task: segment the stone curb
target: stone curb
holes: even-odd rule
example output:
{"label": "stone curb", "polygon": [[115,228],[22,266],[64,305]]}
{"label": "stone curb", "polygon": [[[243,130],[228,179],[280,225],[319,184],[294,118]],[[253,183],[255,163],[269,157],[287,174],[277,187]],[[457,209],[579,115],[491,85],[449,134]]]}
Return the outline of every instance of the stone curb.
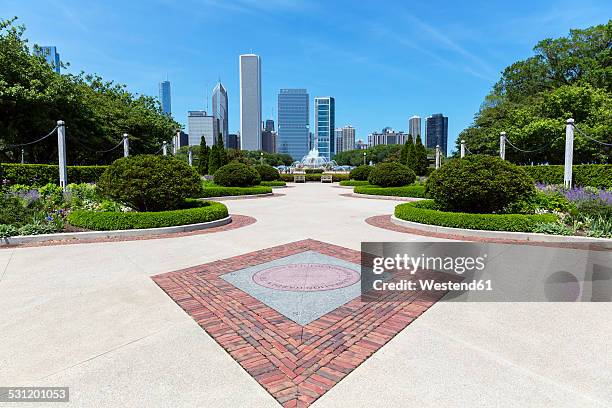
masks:
{"label": "stone curb", "polygon": [[0,246],[5,245],[16,245],[36,242],[55,241],[70,240],[123,237],[138,236],[156,235],[183,232],[188,232],[212,228],[228,224],[232,221],[231,215],[225,218],[208,222],[167,227],[140,229],[124,230],[102,231],[92,231],[48,234],[40,235],[16,236],[0,239]]}
{"label": "stone curb", "polygon": [[390,219],[393,224],[400,226],[425,232],[445,234],[461,237],[471,237],[515,240],[519,241],[542,242],[588,242],[599,243],[601,242],[612,243],[612,239],[575,236],[569,236],[553,235],[538,233],[478,230],[455,228],[432,225],[402,220],[392,215]]}

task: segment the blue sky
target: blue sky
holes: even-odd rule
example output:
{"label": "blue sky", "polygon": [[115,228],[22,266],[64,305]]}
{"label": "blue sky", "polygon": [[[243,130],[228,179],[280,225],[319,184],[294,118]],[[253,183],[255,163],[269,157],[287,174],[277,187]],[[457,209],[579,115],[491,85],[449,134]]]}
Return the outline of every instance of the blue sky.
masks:
{"label": "blue sky", "polygon": [[157,96],[159,81],[168,77],[172,84],[173,116],[185,125],[187,110],[206,109],[207,98],[219,76],[228,91],[230,133],[239,129],[238,55],[252,51],[262,57],[263,118],[275,117],[277,93],[280,88],[307,88],[312,99],[316,96],[334,96],[336,100],[336,125],[351,124],[357,129],[357,137],[367,140],[367,134],[387,126],[406,131],[409,117],[415,114],[424,117],[440,111],[449,117],[449,150],[460,131],[470,124],[484,97],[507,65],[531,55],[533,46],[541,39],[566,35],[570,29],[605,23],[612,15],[612,7],[608,1],[526,1],[502,2],[410,1],[195,0],[103,1],[66,0],[46,1],[0,0],[0,19],[15,16],[27,27],[26,35],[32,43],[57,46],[63,60],[71,63],[71,72],[91,72],[125,84],[133,92]]}

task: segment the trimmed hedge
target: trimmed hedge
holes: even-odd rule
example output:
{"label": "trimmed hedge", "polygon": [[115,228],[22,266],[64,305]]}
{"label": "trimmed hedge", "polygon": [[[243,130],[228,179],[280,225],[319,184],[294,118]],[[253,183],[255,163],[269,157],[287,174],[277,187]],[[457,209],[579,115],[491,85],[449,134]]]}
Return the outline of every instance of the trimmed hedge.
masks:
{"label": "trimmed hedge", "polygon": [[[0,179],[4,179],[8,180],[9,184],[20,184],[37,187],[45,185],[49,183],[59,184],[59,172],[58,165],[38,164],[26,164],[4,163],[0,165]],[[96,183],[108,166],[67,166],[67,171],[68,183]]]}
{"label": "trimmed hedge", "polygon": [[221,167],[215,172],[213,177],[215,184],[228,187],[246,187],[258,185],[261,181],[261,177],[258,171],[254,168],[238,162],[232,162]]}
{"label": "trimmed hedge", "polygon": [[200,202],[197,207],[177,210],[154,212],[105,212],[85,211],[79,210],[70,212],[67,218],[68,223],[76,227],[84,228],[92,230],[115,230],[153,228],[186,225],[213,221],[228,217],[228,212],[227,207],[221,203],[213,202]]}
{"label": "trimmed hedge", "polygon": [[[582,165],[573,165],[573,181],[575,185],[584,187],[588,186],[608,189],[612,189],[612,164],[586,164]],[[533,178],[537,182],[545,184],[563,184],[564,170],[564,165],[544,165],[542,166],[520,166],[523,170]]]}
{"label": "trimmed hedge", "polygon": [[249,187],[229,187],[221,186],[208,182],[204,182],[203,197],[207,198],[214,197],[234,196],[247,195],[252,195],[272,193],[272,188],[269,186],[260,185]]}
{"label": "trimmed hedge", "polygon": [[413,184],[416,179],[416,175],[409,167],[397,162],[378,163],[371,171],[368,177],[369,184],[385,187],[398,187]]}
{"label": "trimmed hedge", "polygon": [[340,181],[339,185],[344,186],[366,186],[370,185],[368,181],[366,180],[356,180],[350,179],[352,180],[348,180]]}
{"label": "trimmed hedge", "polygon": [[281,187],[286,186],[286,182],[281,180],[275,180],[271,181],[263,181],[259,184],[263,186],[276,187]]}
{"label": "trimmed hedge", "polygon": [[360,181],[367,181],[373,167],[368,165],[361,165],[357,167],[350,171],[349,176],[352,179]]}
{"label": "trimmed hedge", "polygon": [[254,165],[254,168],[259,174],[262,181],[274,181],[280,179],[280,175],[279,171],[275,168],[269,165],[265,164]]}
{"label": "trimmed hedge", "polygon": [[[350,175],[342,173],[336,174],[338,173],[333,173],[332,176],[333,181],[336,182],[348,180]],[[317,174],[304,174],[306,182],[312,181],[316,181],[321,182],[321,173]],[[294,182],[294,174],[285,174],[281,174],[281,179],[286,182]]]}
{"label": "trimmed hedge", "polygon": [[557,216],[553,214],[535,214],[531,215],[517,214],[482,214],[451,212],[445,212],[436,209],[435,203],[431,200],[424,200],[422,201],[400,204],[395,207],[395,216],[400,219],[408,221],[431,225],[456,228],[497,231],[528,232],[533,232],[537,226],[543,223],[557,222]]}
{"label": "trimmed hedge", "polygon": [[321,174],[325,171],[322,169],[315,169],[307,168],[303,171],[307,174]]}
{"label": "trimmed hedge", "polygon": [[388,196],[402,197],[425,198],[425,186],[418,184],[398,187],[383,187],[368,185],[354,187],[354,193],[361,194]]}

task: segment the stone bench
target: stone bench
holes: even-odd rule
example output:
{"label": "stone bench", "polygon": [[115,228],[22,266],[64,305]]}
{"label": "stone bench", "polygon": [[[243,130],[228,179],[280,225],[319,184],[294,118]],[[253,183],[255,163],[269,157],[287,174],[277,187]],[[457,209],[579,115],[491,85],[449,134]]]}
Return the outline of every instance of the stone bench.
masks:
{"label": "stone bench", "polygon": [[294,182],[296,183],[300,182],[305,183],[306,181],[306,179],[304,174],[295,174],[294,177]]}
{"label": "stone bench", "polygon": [[322,174],[321,177],[321,181],[322,183],[326,182],[330,182],[329,183],[333,182],[333,175],[331,174]]}

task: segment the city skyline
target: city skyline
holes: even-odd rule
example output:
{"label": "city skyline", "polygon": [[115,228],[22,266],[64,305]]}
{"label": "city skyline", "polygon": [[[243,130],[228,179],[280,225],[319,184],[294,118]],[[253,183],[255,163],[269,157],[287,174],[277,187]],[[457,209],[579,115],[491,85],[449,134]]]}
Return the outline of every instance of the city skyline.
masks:
{"label": "city skyline", "polygon": [[[340,2],[241,2],[224,5],[220,2],[208,2],[206,8],[179,7],[170,3],[158,4],[153,8],[147,3],[110,1],[104,2],[71,1],[48,3],[35,0],[30,2],[3,2],[4,14],[19,16],[18,23],[25,25],[30,44],[55,45],[61,52],[62,61],[71,64],[62,73],[96,73],[107,79],[126,84],[131,92],[156,96],[159,78],[169,77],[172,83],[172,110],[177,121],[187,127],[187,111],[203,109],[202,91],[209,95],[217,78],[221,77],[229,96],[229,132],[236,133],[239,128],[239,70],[236,63],[238,55],[252,51],[263,58],[262,112],[270,113],[276,107],[278,90],[282,88],[307,88],[311,95],[334,95],[338,101],[337,118],[343,123],[351,123],[357,130],[357,137],[365,139],[367,134],[384,126],[406,130],[409,117],[415,115],[425,118],[435,112],[444,112],[449,118],[449,152],[459,132],[467,127],[504,68],[516,61],[533,56],[533,46],[542,39],[567,35],[571,28],[581,28],[605,22],[611,6],[602,0],[590,1],[589,8],[565,1],[535,2],[520,1],[512,8],[491,4],[485,7],[479,2],[442,5],[434,15],[428,2],[413,2],[409,6],[393,0],[380,8],[377,4]],[[201,38],[212,38],[232,25],[243,27],[203,46]],[[50,25],[41,8],[45,9],[66,24]],[[327,55],[326,64],[320,64],[320,55]],[[132,19],[138,14],[147,15],[147,19]],[[167,28],[162,34],[158,29],[159,25]],[[100,22],[99,15],[108,16]]]}

